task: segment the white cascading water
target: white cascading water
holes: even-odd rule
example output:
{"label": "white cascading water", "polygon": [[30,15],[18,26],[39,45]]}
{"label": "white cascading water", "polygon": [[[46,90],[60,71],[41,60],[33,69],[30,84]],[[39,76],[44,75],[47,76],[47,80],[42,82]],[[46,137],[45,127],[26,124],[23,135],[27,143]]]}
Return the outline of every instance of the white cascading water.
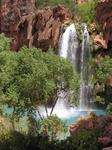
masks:
{"label": "white cascading water", "polygon": [[90,69],[89,65],[90,67],[89,62],[90,57],[89,42],[89,35],[86,24],[84,27],[83,38],[82,43],[81,58],[81,63],[80,78],[80,104],[79,109],[82,110],[88,110],[90,108],[89,104],[91,103],[89,103],[91,99],[92,95],[92,86],[90,78]]}
{"label": "white cascading water", "polygon": [[71,25],[67,27],[64,33],[63,33],[59,43],[60,43],[59,48],[59,54],[60,56],[65,58],[70,57],[71,60],[75,62],[76,58],[76,53],[78,45],[77,35],[76,32],[75,26],[76,25],[72,24]]}
{"label": "white cascading water", "polygon": [[[69,106],[67,102],[67,100],[68,99],[64,98],[64,95],[67,93],[61,92],[60,92],[58,100],[52,113],[52,115],[55,115],[62,119],[66,120],[67,119],[73,116],[74,116],[74,111],[75,109],[74,108]],[[49,116],[51,112],[51,108],[48,108],[48,114]],[[44,110],[42,113],[43,116],[46,116],[46,112]]]}

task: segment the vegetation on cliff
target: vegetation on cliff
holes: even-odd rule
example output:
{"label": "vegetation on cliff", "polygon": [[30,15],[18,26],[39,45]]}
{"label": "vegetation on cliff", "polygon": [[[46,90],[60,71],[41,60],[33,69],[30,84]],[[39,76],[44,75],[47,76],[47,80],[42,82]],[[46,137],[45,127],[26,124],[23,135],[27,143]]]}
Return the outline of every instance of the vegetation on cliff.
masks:
{"label": "vegetation on cliff", "polygon": [[97,0],[88,0],[76,6],[76,16],[77,14],[80,18],[80,21],[88,24],[92,23],[95,19],[95,8],[97,4]]}
{"label": "vegetation on cliff", "polygon": [[68,9],[69,7],[69,9],[74,15],[75,11],[75,6],[76,8],[75,3],[75,1],[71,0],[46,0],[48,1],[44,0],[37,0],[36,4],[38,9],[38,7],[42,8],[48,6],[55,6],[59,4],[65,5]]}

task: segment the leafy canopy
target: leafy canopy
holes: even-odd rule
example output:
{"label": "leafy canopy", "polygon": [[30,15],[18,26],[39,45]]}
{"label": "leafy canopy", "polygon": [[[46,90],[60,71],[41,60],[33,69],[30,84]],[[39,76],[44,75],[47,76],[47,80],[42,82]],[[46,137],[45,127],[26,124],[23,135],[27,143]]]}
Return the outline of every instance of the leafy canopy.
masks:
{"label": "leafy canopy", "polygon": [[66,91],[67,90],[71,90],[75,93],[75,88],[78,88],[78,77],[74,71],[72,66],[70,62],[53,54],[49,53],[44,53],[40,50],[35,48],[31,49],[27,48],[22,48],[18,53],[3,51],[0,54],[0,67],[1,65],[0,74],[0,91],[1,103],[6,105],[6,104],[10,107],[14,108],[16,113],[19,115],[32,110],[31,109],[31,108],[35,110],[37,106],[42,105],[48,104],[51,101],[53,101],[58,91],[62,89]]}
{"label": "leafy canopy", "polygon": [[5,50],[9,50],[10,48],[10,39],[8,38],[2,33],[1,35],[0,33],[0,52]]}
{"label": "leafy canopy", "polygon": [[108,79],[106,78],[110,75],[112,75],[112,59],[111,58],[107,56],[108,57],[102,58],[102,60],[97,64],[96,73],[96,79],[100,81],[104,81],[106,79]]}

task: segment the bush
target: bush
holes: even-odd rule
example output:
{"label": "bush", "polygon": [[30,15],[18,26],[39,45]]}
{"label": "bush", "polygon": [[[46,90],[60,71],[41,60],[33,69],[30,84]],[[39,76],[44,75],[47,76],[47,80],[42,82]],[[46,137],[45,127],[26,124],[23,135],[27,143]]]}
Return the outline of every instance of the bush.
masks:
{"label": "bush", "polygon": [[76,12],[78,16],[82,17],[81,18],[81,21],[86,23],[90,23],[94,21],[95,15],[96,0],[87,0],[87,1],[83,3],[78,5],[77,8]]}
{"label": "bush", "polygon": [[112,114],[112,103],[109,103],[107,107],[107,112],[110,114]]}
{"label": "bush", "polygon": [[96,128],[92,129],[88,129],[90,130],[86,129],[80,130],[80,132],[79,132],[73,136],[68,138],[65,143],[67,145],[65,146],[67,150],[69,149],[72,150],[100,150],[101,146],[99,142],[98,143],[98,138],[101,134],[101,129],[99,128]]}
{"label": "bush", "polygon": [[39,131],[42,135],[43,132],[44,134],[49,136],[51,138],[49,139],[54,139],[58,138],[60,134],[65,134],[66,131],[67,133],[67,127],[65,123],[60,119],[56,116],[50,116],[44,119],[39,121],[38,126],[40,126]]}
{"label": "bush", "polygon": [[10,42],[11,40],[9,38],[5,37],[6,36],[2,33],[1,35],[0,33],[0,52],[6,50],[4,51],[9,50],[10,50]]}
{"label": "bush", "polygon": [[35,136],[28,135],[26,134],[22,134],[18,132],[11,132],[5,137],[0,138],[0,150],[51,150],[49,149],[58,150],[56,149],[61,150],[99,150],[102,148],[99,142],[98,143],[98,138],[101,134],[101,129],[97,128],[89,130],[86,129],[84,130],[79,130],[81,131],[72,137],[69,137],[65,140],[59,141],[61,140],[51,140],[50,141],[49,136],[43,134],[39,134]]}

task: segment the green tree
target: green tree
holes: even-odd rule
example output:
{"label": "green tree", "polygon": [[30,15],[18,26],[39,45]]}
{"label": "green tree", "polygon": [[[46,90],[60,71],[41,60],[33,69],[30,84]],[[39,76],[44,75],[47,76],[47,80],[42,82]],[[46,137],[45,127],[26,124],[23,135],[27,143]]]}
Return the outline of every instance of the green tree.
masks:
{"label": "green tree", "polygon": [[60,136],[60,135],[64,136],[62,134],[66,132],[67,132],[67,127],[63,121],[56,116],[50,116],[48,117],[43,120],[38,121],[37,125],[39,125],[37,127],[40,135],[41,134],[48,135],[49,136],[51,140],[53,140]]}
{"label": "green tree", "polygon": [[112,58],[111,58],[107,56],[106,57],[101,59],[101,62],[100,60],[98,64],[97,62],[97,66],[95,72],[96,70],[96,79],[100,81],[100,82],[104,82],[107,78],[108,76],[112,74]]}
{"label": "green tree", "polygon": [[97,91],[95,91],[98,96],[98,99],[102,102],[101,98],[102,99],[103,97],[104,101],[104,105],[105,103],[106,105],[110,103],[108,102],[112,102],[112,88],[111,84],[112,72],[112,59],[110,57],[106,56],[106,57],[100,59],[102,60],[97,61],[97,63],[95,65],[95,77],[94,75],[95,79],[94,78],[95,86],[95,90]]}
{"label": "green tree", "polygon": [[58,93],[62,91],[67,91],[68,95],[73,95],[78,87],[79,86],[78,81],[78,77],[69,61],[59,57],[52,53],[43,53],[42,51],[35,48],[31,49],[24,47],[17,53],[16,53],[9,51],[2,51],[0,54],[0,98],[1,106],[5,105],[6,106],[11,108],[12,110],[11,120],[12,122],[13,128],[15,128],[15,123],[13,123],[21,117],[21,116],[28,115],[28,117],[36,114],[36,110],[41,118],[39,119],[43,119],[41,115],[41,112],[39,112],[39,106],[44,105],[45,107],[46,113],[48,118],[48,111],[47,108],[49,103],[52,103],[52,109],[50,114],[49,115],[52,115],[53,110],[58,99]]}
{"label": "green tree", "polygon": [[10,50],[10,41],[12,41],[8,38],[2,33],[1,35],[0,33],[0,52],[6,50],[4,51],[9,50]]}
{"label": "green tree", "polygon": [[[17,62],[18,64],[16,78],[17,84],[19,91],[20,95],[19,99],[25,104],[26,108],[33,106],[35,110],[36,108],[38,112],[39,112],[38,107],[40,105],[44,105],[45,107],[46,113],[48,117],[47,105],[51,102],[53,103],[52,108],[50,115],[51,115],[54,107],[58,99],[58,92],[62,91],[63,90],[70,90],[74,91],[71,93],[75,93],[75,88],[78,88],[78,77],[74,71],[72,66],[70,62],[53,54],[45,53],[41,52],[41,50],[23,48],[18,54],[18,58]],[[41,117],[40,112],[39,114]]]}
{"label": "green tree", "polygon": [[13,112],[12,113],[11,117],[13,128],[15,128],[14,126],[15,110],[17,106],[18,100],[18,94],[15,88],[15,78],[14,80],[15,74],[15,70],[17,66],[16,61],[16,57],[13,52],[8,51],[4,51],[0,53],[0,69],[1,67],[0,72],[0,101],[1,107],[4,106],[11,107]]}

